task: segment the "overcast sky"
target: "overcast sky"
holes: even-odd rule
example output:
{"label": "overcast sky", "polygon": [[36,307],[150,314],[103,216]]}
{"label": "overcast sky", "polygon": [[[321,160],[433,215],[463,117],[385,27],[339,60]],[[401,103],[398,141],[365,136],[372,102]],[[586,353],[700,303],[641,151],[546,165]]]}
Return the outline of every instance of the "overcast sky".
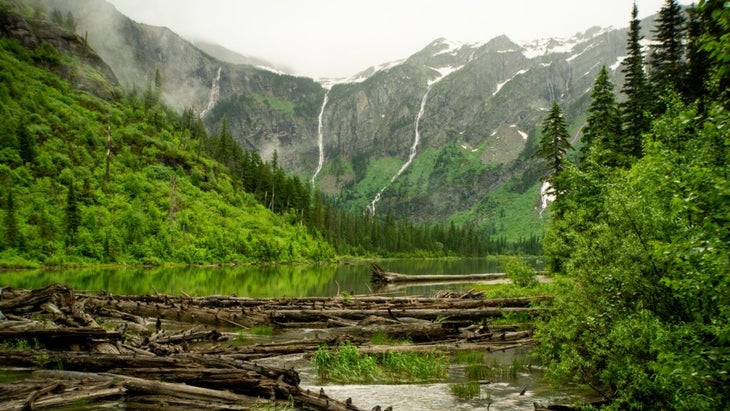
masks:
{"label": "overcast sky", "polygon": [[[596,25],[620,27],[628,26],[633,0],[349,0],[109,0],[120,11],[138,22],[167,27],[186,38],[212,41],[242,54],[258,57],[288,67],[296,73],[314,78],[331,77],[348,77],[370,66],[407,57],[439,37],[462,42],[485,42],[503,33],[517,42],[549,37],[568,37]],[[666,0],[637,0],[640,18],[657,12]],[[692,1],[680,1],[682,5]]]}

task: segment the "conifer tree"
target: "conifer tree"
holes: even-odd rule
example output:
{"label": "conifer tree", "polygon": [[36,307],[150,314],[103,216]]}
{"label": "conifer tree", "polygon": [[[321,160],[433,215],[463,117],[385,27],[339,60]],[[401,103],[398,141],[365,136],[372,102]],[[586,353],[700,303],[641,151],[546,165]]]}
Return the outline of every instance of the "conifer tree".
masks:
{"label": "conifer tree", "polygon": [[7,194],[6,205],[5,226],[6,248],[13,248],[17,246],[18,241],[18,226],[16,216],[16,211],[13,196],[12,190],[8,190]]}
{"label": "conifer tree", "polygon": [[642,134],[649,130],[650,118],[648,114],[650,106],[650,99],[646,76],[644,70],[644,60],[640,42],[642,40],[640,22],[638,18],[638,8],[634,2],[629,30],[628,47],[628,56],[623,62],[622,72],[625,76],[625,82],[621,91],[626,96],[626,100],[621,105],[622,118],[624,134],[624,141],[622,145],[622,151],[627,155],[637,158],[641,157],[642,151]]}
{"label": "conifer tree", "polygon": [[684,63],[683,59],[685,51],[684,39],[686,29],[685,24],[686,20],[682,10],[676,0],[666,0],[665,4],[659,12],[655,28],[653,32],[654,36],[651,48],[650,61],[651,82],[660,92],[669,86],[677,91],[681,90],[684,68]]}
{"label": "conifer tree", "polygon": [[19,152],[20,156],[25,163],[31,163],[35,160],[36,152],[35,143],[26,126],[21,125],[18,131],[18,138]]}
{"label": "conifer tree", "polygon": [[599,72],[594,83],[591,95],[591,104],[588,110],[587,124],[583,131],[583,140],[584,144],[581,148],[579,154],[579,166],[585,161],[592,146],[597,144],[600,149],[608,151],[609,158],[604,159],[611,165],[615,165],[618,161],[616,157],[621,151],[621,116],[613,92],[614,86],[609,77],[608,70],[604,64]]}
{"label": "conifer tree", "polygon": [[705,92],[705,84],[708,74],[708,66],[707,55],[700,45],[703,30],[701,18],[699,11],[696,7],[692,6],[688,10],[686,59],[687,58],[686,70],[683,77],[681,90],[683,95],[690,101],[694,101],[702,97]]}
{"label": "conifer tree", "polygon": [[543,158],[547,161],[547,175],[546,180],[550,181],[564,169],[565,165],[567,151],[572,148],[570,143],[566,124],[562,110],[557,102],[553,102],[552,106],[548,115],[542,123],[542,136],[539,147],[535,154]]}
{"label": "conifer tree", "polygon": [[67,245],[74,245],[76,241],[76,236],[81,223],[81,217],[77,199],[76,196],[73,182],[71,182],[68,189],[65,209]]}

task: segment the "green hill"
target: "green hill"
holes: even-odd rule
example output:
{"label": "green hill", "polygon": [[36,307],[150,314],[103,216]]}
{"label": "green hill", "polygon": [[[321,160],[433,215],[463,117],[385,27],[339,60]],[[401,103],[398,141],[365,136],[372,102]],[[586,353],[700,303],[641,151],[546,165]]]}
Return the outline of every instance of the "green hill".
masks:
{"label": "green hill", "polygon": [[[0,233],[0,260],[5,265],[100,263],[152,263],[172,262],[191,263],[285,261],[311,261],[334,258],[334,251],[326,242],[313,238],[303,226],[293,223],[262,206],[228,175],[228,169],[206,156],[201,150],[204,134],[196,124],[161,105],[155,88],[140,95],[132,94],[122,97],[113,79],[104,78],[103,73],[88,67],[78,56],[60,51],[49,42],[41,40],[36,48],[25,48],[18,40],[5,37],[0,39],[0,181],[3,188],[0,198],[0,219],[3,229]],[[81,75],[93,79],[104,98],[76,88],[70,83]],[[4,23],[15,13],[5,5],[0,12]]]}

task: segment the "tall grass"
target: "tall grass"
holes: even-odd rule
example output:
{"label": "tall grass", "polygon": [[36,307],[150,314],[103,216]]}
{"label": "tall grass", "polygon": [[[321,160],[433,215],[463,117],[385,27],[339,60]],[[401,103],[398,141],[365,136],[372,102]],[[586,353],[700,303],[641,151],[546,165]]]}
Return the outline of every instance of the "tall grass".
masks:
{"label": "tall grass", "polygon": [[444,379],[448,375],[449,360],[445,355],[438,353],[402,353],[389,351],[381,356],[361,354],[357,347],[349,343],[345,343],[333,348],[323,346],[319,348],[312,359],[316,372],[321,379],[341,383],[364,383],[381,382],[400,383],[438,381]]}
{"label": "tall grass", "polygon": [[452,394],[457,398],[461,400],[469,400],[479,396],[480,392],[480,384],[476,381],[469,381],[462,383],[457,383],[449,385],[449,388]]}

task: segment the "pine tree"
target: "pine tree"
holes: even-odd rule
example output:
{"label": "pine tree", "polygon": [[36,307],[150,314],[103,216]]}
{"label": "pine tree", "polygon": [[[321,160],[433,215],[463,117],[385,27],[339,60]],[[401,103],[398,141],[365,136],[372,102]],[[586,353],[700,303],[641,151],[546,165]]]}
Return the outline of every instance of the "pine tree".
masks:
{"label": "pine tree", "polygon": [[705,84],[709,73],[708,68],[707,53],[701,48],[701,43],[703,27],[699,10],[693,6],[688,9],[687,35],[688,39],[686,54],[687,59],[686,70],[684,74],[682,92],[685,97],[690,101],[694,101],[700,99],[706,93]]}
{"label": "pine tree", "polygon": [[81,224],[81,217],[77,199],[76,196],[73,181],[69,185],[66,202],[65,212],[66,222],[66,239],[67,245],[75,245],[77,232]]}
{"label": "pine tree", "polygon": [[18,131],[18,138],[19,152],[20,156],[25,163],[33,163],[35,159],[36,153],[35,142],[28,130],[26,126],[21,125]]}
{"label": "pine tree", "polygon": [[17,246],[18,240],[18,226],[16,216],[16,211],[13,196],[12,190],[8,190],[7,194],[6,205],[5,228],[6,244],[6,248],[13,248]]}
{"label": "pine tree", "polygon": [[642,156],[642,134],[649,130],[650,122],[649,114],[650,104],[650,99],[644,67],[644,60],[640,43],[642,39],[640,23],[638,19],[638,8],[634,2],[629,30],[628,49],[628,56],[623,62],[622,72],[625,76],[625,82],[621,91],[626,96],[626,100],[620,105],[624,132],[624,141],[622,150],[626,155],[638,158]]}
{"label": "pine tree", "polygon": [[610,157],[605,160],[614,166],[618,161],[615,156],[620,152],[621,140],[621,117],[613,92],[614,86],[609,77],[608,71],[605,64],[599,72],[594,83],[591,95],[591,104],[588,110],[587,124],[583,131],[583,144],[579,153],[579,165],[583,164],[592,146],[597,145],[600,149],[608,151]]}
{"label": "pine tree", "polygon": [[685,24],[686,20],[680,7],[676,0],[666,0],[665,4],[659,12],[654,33],[653,43],[651,47],[650,61],[651,82],[660,92],[669,87],[681,91],[685,63],[683,59],[685,51],[684,40],[686,28]]}
{"label": "pine tree", "polygon": [[572,148],[570,143],[566,124],[562,110],[557,102],[553,102],[552,106],[548,115],[542,124],[542,136],[539,147],[535,154],[543,158],[547,161],[547,174],[546,181],[551,181],[564,169],[565,165],[567,151]]}

